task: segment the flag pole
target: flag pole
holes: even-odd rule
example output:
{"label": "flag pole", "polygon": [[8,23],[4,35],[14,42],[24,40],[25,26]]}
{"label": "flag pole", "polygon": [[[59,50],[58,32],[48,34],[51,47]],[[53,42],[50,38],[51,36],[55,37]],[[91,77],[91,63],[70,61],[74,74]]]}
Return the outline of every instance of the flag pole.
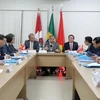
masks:
{"label": "flag pole", "polygon": [[61,12],[63,8],[63,4],[61,4],[60,6],[60,10]]}
{"label": "flag pole", "polygon": [[38,5],[38,12],[40,12],[39,3]]}
{"label": "flag pole", "polygon": [[52,4],[52,13],[54,10],[54,6]]}

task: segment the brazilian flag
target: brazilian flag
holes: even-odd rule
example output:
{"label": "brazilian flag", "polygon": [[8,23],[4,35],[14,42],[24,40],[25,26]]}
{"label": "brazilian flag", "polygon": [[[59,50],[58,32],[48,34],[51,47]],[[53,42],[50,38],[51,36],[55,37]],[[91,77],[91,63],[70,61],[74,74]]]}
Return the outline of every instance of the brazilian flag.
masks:
{"label": "brazilian flag", "polygon": [[52,12],[49,25],[47,36],[47,41],[49,39],[50,35],[53,35],[55,38],[55,34],[54,25],[54,17]]}

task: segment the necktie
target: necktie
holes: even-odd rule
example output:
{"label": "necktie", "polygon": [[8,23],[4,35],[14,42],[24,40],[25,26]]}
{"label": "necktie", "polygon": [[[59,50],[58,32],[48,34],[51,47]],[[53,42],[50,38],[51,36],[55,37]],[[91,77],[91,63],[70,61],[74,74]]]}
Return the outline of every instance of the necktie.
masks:
{"label": "necktie", "polygon": [[73,48],[73,44],[71,43],[70,43],[70,48],[71,52]]}

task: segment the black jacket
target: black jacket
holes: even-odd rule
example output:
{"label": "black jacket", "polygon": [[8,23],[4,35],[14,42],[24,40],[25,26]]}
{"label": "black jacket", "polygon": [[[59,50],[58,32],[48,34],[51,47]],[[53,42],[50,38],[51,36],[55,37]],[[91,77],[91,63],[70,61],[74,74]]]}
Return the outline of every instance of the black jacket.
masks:
{"label": "black jacket", "polygon": [[0,60],[4,60],[4,59],[5,53],[4,55],[3,49],[4,48],[0,47]]}
{"label": "black jacket", "polygon": [[[64,43],[64,46],[62,52],[65,52],[65,50],[70,50],[70,47],[69,42],[65,42],[67,43]],[[73,50],[78,50],[78,43],[77,42],[73,42],[73,49],[71,50],[75,51]]]}
{"label": "black jacket", "polygon": [[97,50],[96,49],[93,45],[93,43],[87,48],[86,52],[89,51],[92,53],[96,53]]}
{"label": "black jacket", "polygon": [[[39,52],[39,42],[38,41],[34,41],[33,45],[33,49],[37,51],[35,52]],[[29,49],[30,47],[30,41],[28,40],[26,40],[24,44],[25,44],[25,49]]]}

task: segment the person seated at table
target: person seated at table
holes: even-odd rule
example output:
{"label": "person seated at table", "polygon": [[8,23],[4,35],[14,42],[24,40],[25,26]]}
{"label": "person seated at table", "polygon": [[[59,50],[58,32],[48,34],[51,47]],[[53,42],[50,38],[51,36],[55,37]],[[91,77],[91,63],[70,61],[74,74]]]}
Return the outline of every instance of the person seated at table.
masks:
{"label": "person seated at table", "polygon": [[6,38],[4,36],[4,44],[2,48],[3,48],[3,51],[6,55],[7,53],[7,47]]}
{"label": "person seated at table", "polygon": [[92,57],[93,60],[96,60],[100,55],[100,37],[95,37],[93,40],[93,46],[95,47],[95,51],[93,56]]}
{"label": "person seated at table", "polygon": [[28,40],[26,40],[24,44],[25,45],[25,49],[36,50],[36,52],[39,52],[39,43],[40,42],[36,41],[34,34],[30,33],[32,34],[29,34],[28,38],[30,39]]}
{"label": "person seated at table", "polygon": [[52,34],[49,38],[48,42],[47,40],[44,46],[44,49],[48,51],[46,52],[54,52],[59,53],[60,51],[60,50],[59,46],[57,42],[55,42],[55,39],[53,35]]}
{"label": "person seated at table", "polygon": [[64,43],[64,46],[62,52],[66,52],[71,51],[78,50],[78,43],[74,41],[75,39],[74,34],[73,36],[72,34],[68,36],[68,42]]}
{"label": "person seated at table", "polygon": [[7,50],[7,52],[6,53],[12,56],[17,55],[19,55],[18,50],[13,46],[15,45],[13,45],[15,41],[15,37],[14,34],[10,33],[9,34],[5,36],[6,40],[6,42],[7,42],[5,46],[6,46]]}
{"label": "person seated at table", "polygon": [[5,53],[4,55],[3,48],[1,47],[3,47],[5,42],[4,39],[4,35],[0,34],[0,60],[4,60]]}
{"label": "person seated at table", "polygon": [[84,51],[86,52],[90,51],[91,53],[95,53],[95,49],[96,50],[94,46],[93,47],[92,38],[91,36],[87,36],[86,38],[85,36],[85,41],[84,42],[86,46],[88,46],[87,50]]}
{"label": "person seated at table", "polygon": [[[49,38],[48,42],[47,40],[44,46],[44,49],[48,51],[46,52],[52,52],[59,53],[60,51],[60,49],[58,43],[55,42],[55,39],[53,35],[52,34]],[[46,76],[44,75],[50,75],[48,74],[52,75],[54,71],[55,71],[57,67],[42,67],[42,71],[45,73],[42,75]],[[49,73],[47,69],[50,69],[50,73]]]}
{"label": "person seated at table", "polygon": [[4,36],[4,44],[2,48],[4,55],[5,53],[5,58],[8,59],[12,57],[10,55],[12,55],[12,53],[10,54],[8,51],[7,43],[6,42],[6,38]]}

